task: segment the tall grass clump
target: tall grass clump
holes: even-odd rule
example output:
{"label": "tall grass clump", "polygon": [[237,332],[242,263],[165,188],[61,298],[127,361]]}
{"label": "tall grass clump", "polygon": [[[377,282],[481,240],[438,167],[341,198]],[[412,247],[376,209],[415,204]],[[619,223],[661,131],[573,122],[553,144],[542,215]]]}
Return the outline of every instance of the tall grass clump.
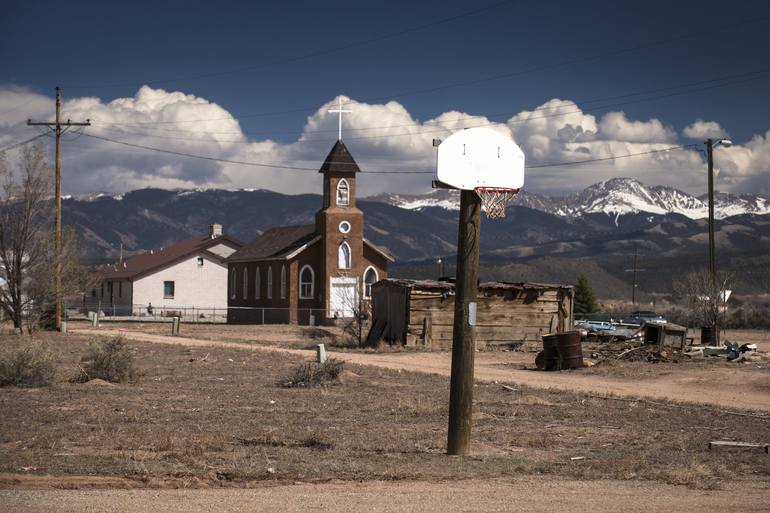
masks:
{"label": "tall grass clump", "polygon": [[130,347],[126,345],[124,338],[117,336],[92,343],[82,358],[74,382],[85,382],[95,378],[115,383],[119,383],[132,380],[136,374],[133,354]]}
{"label": "tall grass clump", "polygon": [[0,349],[0,386],[16,386],[37,387],[50,385],[55,376],[55,355],[41,343],[29,342],[20,346]]}
{"label": "tall grass clump", "polygon": [[313,362],[304,363],[297,368],[289,379],[280,384],[285,387],[309,387],[338,382],[344,366],[344,361],[330,358],[321,364]]}

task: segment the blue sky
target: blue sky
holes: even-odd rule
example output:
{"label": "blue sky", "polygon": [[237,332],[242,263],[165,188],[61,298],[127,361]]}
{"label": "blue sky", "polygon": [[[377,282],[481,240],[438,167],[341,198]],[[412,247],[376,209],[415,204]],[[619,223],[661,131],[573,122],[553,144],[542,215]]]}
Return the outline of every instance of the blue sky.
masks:
{"label": "blue sky", "polygon": [[[760,136],[763,140],[732,159],[724,158],[723,188],[743,192],[757,189],[757,175],[770,170],[766,136],[770,126],[770,3],[766,2],[490,2],[139,2],[5,2],[0,27],[0,140],[3,146],[31,134],[15,117],[45,113],[43,97],[51,98],[54,85],[61,85],[73,113],[95,118],[84,99],[95,97],[101,105],[137,95],[140,87],[179,93],[217,105],[234,118],[246,144],[235,150],[197,144],[197,154],[216,155],[281,155],[281,162],[311,162],[313,152],[320,161],[336,137],[324,115],[326,105],[341,94],[359,104],[360,117],[349,128],[385,126],[382,115],[367,109],[395,100],[413,121],[424,122],[452,111],[504,124],[522,111],[531,111],[557,98],[575,103],[583,115],[594,115],[599,126],[606,112],[624,112],[625,126],[657,120],[669,132],[657,130],[660,137],[616,134],[612,140],[637,144],[690,144],[683,131],[698,119],[716,123],[740,145]],[[235,177],[220,169],[161,156],[116,157],[107,143],[77,141],[68,152],[71,192],[120,189],[119,184],[171,186],[208,185],[257,186],[303,192],[292,180],[274,172],[266,182],[253,171]],[[673,171],[653,162],[657,174],[645,174],[637,168],[561,170],[532,176],[533,189],[561,192],[627,171],[647,181],[660,181]],[[424,170],[432,150],[391,145],[374,145],[351,139],[349,145],[358,160],[372,156],[371,165]],[[142,132],[141,144],[179,150],[180,140],[157,137],[161,133],[185,136],[200,127],[175,117]],[[512,132],[532,163],[562,161],[576,148],[546,149],[526,142],[560,133],[558,126],[540,134]],[[369,192],[415,188],[416,180],[373,180]],[[298,137],[311,125],[327,131],[315,137],[329,139],[298,151]],[[697,192],[695,169],[668,184]],[[102,127],[90,133],[136,142],[140,136]],[[75,179],[86,163],[100,166],[99,180]],[[597,158],[615,150],[607,143],[601,153],[595,145],[587,150]],[[592,139],[608,140],[609,129],[598,128]],[[120,117],[111,108],[111,123],[138,122]],[[696,157],[690,156],[675,166],[693,166]],[[134,179],[110,179],[110,166],[116,176],[132,175]],[[199,139],[216,130],[209,126],[196,135]],[[627,96],[645,90],[646,96]],[[90,157],[76,158],[77,150]]]}

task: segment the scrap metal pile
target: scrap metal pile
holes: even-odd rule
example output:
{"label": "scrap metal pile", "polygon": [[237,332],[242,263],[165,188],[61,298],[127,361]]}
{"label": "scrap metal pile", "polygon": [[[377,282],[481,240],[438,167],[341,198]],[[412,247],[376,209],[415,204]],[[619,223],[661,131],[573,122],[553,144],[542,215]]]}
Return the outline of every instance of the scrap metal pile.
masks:
{"label": "scrap metal pile", "polygon": [[588,341],[613,342],[635,340],[642,340],[642,326],[615,322],[613,321],[600,321],[578,320],[574,324],[575,328],[581,332],[581,339]]}
{"label": "scrap metal pile", "polygon": [[670,323],[649,323],[637,326],[609,321],[575,321],[575,328],[581,332],[581,338],[588,343],[599,343],[589,350],[591,363],[616,360],[635,361],[654,363],[663,362],[678,362],[695,358],[719,357],[732,362],[748,362],[768,359],[768,355],[758,353],[756,344],[742,344],[726,341],[721,345],[693,345],[693,338],[687,336],[688,328]]}

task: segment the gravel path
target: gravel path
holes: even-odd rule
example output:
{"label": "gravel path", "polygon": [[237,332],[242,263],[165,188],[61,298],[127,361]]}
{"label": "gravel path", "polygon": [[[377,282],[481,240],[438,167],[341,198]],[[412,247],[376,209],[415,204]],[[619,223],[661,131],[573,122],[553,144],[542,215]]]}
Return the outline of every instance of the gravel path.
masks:
{"label": "gravel path", "polygon": [[36,490],[0,491],[0,502],[7,513],[31,513],[55,511],[59,513],[130,512],[178,513],[189,512],[303,512],[307,511],[396,512],[528,512],[532,513],[560,511],[602,513],[644,513],[767,512],[770,501],[770,489],[765,487],[751,488],[745,486],[733,491],[705,491],[649,482],[609,481],[580,481],[542,476],[521,478],[430,483],[426,482],[400,482],[339,483],[316,485],[306,484],[244,489],[172,490]]}
{"label": "gravel path", "polygon": [[[495,363],[493,358],[479,357],[476,363],[475,378],[479,381],[519,384],[537,388],[554,389],[601,395],[611,395],[711,405],[729,409],[746,409],[770,412],[770,373],[746,373],[737,363],[735,368],[715,368],[683,369],[676,373],[640,379],[636,378],[619,378],[576,372],[542,372],[508,368]],[[449,376],[450,372],[451,354],[447,352],[364,353],[338,352],[326,352],[331,357],[339,358],[354,364],[366,365]],[[133,331],[127,331],[122,334],[127,338],[147,342],[202,347],[220,347],[264,351],[280,351],[305,357],[314,357],[314,351],[236,342],[225,342],[151,334]],[[110,331],[106,329],[77,329],[70,332],[83,335],[104,335]]]}

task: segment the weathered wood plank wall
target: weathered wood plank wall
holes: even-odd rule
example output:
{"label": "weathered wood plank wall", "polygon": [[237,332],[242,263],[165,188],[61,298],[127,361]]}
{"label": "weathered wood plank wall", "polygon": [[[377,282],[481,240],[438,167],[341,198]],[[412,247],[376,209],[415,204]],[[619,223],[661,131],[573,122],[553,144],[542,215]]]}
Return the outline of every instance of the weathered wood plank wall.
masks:
{"label": "weathered wood plank wall", "polygon": [[[477,346],[481,348],[488,345],[539,339],[543,334],[570,329],[572,325],[572,288],[555,285],[524,285],[518,288],[510,284],[501,284],[497,288],[492,284],[482,284],[477,301]],[[373,286],[374,325],[383,324],[381,339],[391,343],[405,343],[409,345],[424,345],[437,348],[450,348],[452,343],[454,296],[451,292],[451,287],[437,288],[403,280],[386,280]],[[371,334],[376,339],[375,328]]]}

